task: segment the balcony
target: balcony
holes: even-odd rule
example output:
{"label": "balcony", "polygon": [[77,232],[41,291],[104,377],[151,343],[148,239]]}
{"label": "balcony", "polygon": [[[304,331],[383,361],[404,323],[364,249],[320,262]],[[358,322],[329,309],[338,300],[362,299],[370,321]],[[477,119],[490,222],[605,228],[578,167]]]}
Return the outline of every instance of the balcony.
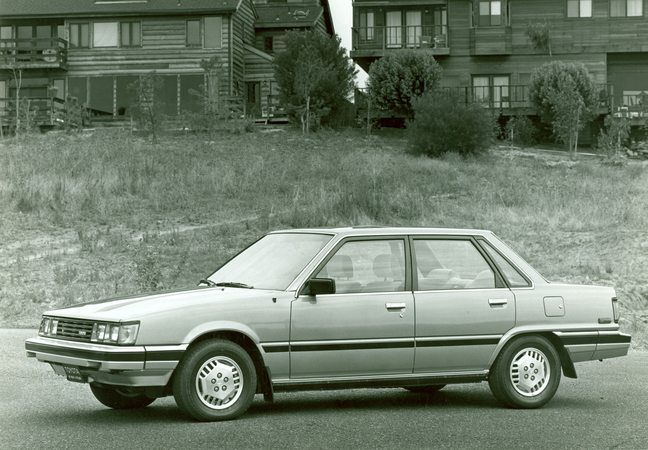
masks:
{"label": "balcony", "polygon": [[450,49],[448,43],[448,32],[447,25],[433,26],[392,26],[356,27],[352,28],[352,48],[350,55],[366,72],[371,62],[386,55],[390,50],[407,49],[416,49],[428,51],[435,55],[450,55]]}
{"label": "balcony", "polygon": [[[443,91],[457,95],[466,103],[478,102],[486,109],[494,110],[497,114],[505,116],[520,115],[534,115],[538,114],[529,98],[529,85],[502,85],[500,86],[470,86],[442,87]],[[637,119],[648,117],[648,100],[648,94],[633,96],[611,96],[612,85],[596,85],[600,93],[600,101],[597,113],[601,115],[613,113],[615,117],[624,117]],[[358,109],[358,117],[366,117],[367,101],[366,88],[355,90],[355,103]],[[392,117],[390,112],[381,110],[371,113],[377,118]]]}
{"label": "balcony", "polygon": [[642,91],[641,93],[629,95],[616,95],[610,96],[610,109],[613,116],[619,118],[632,119],[632,122],[637,122],[637,124],[646,123],[646,119],[648,119],[648,93]]}
{"label": "balcony", "polygon": [[[65,102],[61,99],[55,98],[41,97],[43,98],[20,98],[21,111],[28,109],[32,115],[34,124],[38,126],[52,126],[62,124],[62,117],[64,117]],[[0,122],[2,126],[7,126],[11,127],[16,125],[16,98],[0,98]]]}
{"label": "balcony", "polygon": [[470,56],[476,56],[499,55],[508,55],[512,54],[512,31],[510,26],[503,27],[470,28],[469,32],[469,40]]}
{"label": "balcony", "polygon": [[36,39],[0,39],[0,69],[60,69],[67,70],[67,54],[68,44],[65,40],[58,38],[38,38]]}

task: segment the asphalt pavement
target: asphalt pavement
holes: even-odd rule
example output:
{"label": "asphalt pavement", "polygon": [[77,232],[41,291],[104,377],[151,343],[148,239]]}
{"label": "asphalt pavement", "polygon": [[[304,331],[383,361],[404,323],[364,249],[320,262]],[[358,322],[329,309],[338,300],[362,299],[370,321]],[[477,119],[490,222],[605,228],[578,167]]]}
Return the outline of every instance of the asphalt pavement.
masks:
{"label": "asphalt pavement", "polygon": [[259,394],[246,414],[234,421],[215,423],[198,423],[185,416],[178,410],[172,397],[157,400],[147,408],[131,411],[120,411],[108,409],[95,400],[87,385],[69,382],[55,374],[50,367],[25,356],[24,340],[37,334],[36,330],[6,330],[0,330],[0,449],[313,449],[619,449],[648,450],[648,352],[632,352],[627,357],[576,364],[579,379],[562,378],[561,385],[553,400],[540,410],[512,410],[501,407],[490,393],[487,383],[448,386],[435,395],[416,395],[402,389],[379,389],[291,393],[277,394],[275,404],[266,403]]}

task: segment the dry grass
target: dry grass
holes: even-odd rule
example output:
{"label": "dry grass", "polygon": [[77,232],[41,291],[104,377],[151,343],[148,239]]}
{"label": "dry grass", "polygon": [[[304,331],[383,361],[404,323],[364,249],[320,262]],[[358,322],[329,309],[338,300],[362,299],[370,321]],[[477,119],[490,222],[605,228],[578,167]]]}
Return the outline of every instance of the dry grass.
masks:
{"label": "dry grass", "polygon": [[624,326],[642,346],[646,346],[648,299],[647,277],[648,199],[648,167],[639,163],[611,167],[591,158],[574,163],[559,158],[499,150],[467,160],[450,155],[437,159],[415,158],[404,153],[406,142],[397,135],[366,139],[354,131],[316,133],[307,138],[289,131],[240,135],[224,134],[215,142],[206,142],[202,136],[168,136],[155,146],[122,132],[112,131],[83,136],[41,135],[18,143],[6,140],[0,147],[0,207],[3,211],[0,227],[0,326],[35,326],[43,310],[114,294],[194,284],[243,245],[271,228],[373,224],[484,228],[493,230],[550,279],[615,285],[627,318]]}

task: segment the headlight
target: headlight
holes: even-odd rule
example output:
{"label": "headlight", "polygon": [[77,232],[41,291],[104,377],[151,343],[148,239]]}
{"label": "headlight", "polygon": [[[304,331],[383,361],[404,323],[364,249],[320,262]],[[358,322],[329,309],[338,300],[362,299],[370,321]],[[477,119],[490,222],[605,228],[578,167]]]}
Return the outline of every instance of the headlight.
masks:
{"label": "headlight", "polygon": [[118,323],[96,322],[89,320],[63,319],[53,318],[45,316],[40,323],[39,334],[41,336],[80,341],[117,345],[134,345],[139,331],[139,322]]}
{"label": "headlight", "polygon": [[39,335],[44,336],[56,336],[58,325],[58,319],[54,319],[49,317],[43,317],[41,322],[39,331]]}
{"label": "headlight", "polygon": [[133,345],[136,340],[139,328],[139,323],[95,323],[91,335],[91,342],[105,343],[109,344],[126,345]]}

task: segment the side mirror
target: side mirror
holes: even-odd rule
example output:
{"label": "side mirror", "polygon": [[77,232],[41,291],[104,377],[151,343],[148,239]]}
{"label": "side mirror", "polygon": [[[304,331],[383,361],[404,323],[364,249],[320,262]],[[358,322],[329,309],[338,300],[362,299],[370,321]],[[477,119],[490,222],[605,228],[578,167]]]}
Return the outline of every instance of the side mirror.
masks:
{"label": "side mirror", "polygon": [[301,293],[304,295],[309,295],[313,296],[329,294],[334,294],[336,290],[335,283],[334,279],[326,278],[315,278],[308,281],[303,288]]}

